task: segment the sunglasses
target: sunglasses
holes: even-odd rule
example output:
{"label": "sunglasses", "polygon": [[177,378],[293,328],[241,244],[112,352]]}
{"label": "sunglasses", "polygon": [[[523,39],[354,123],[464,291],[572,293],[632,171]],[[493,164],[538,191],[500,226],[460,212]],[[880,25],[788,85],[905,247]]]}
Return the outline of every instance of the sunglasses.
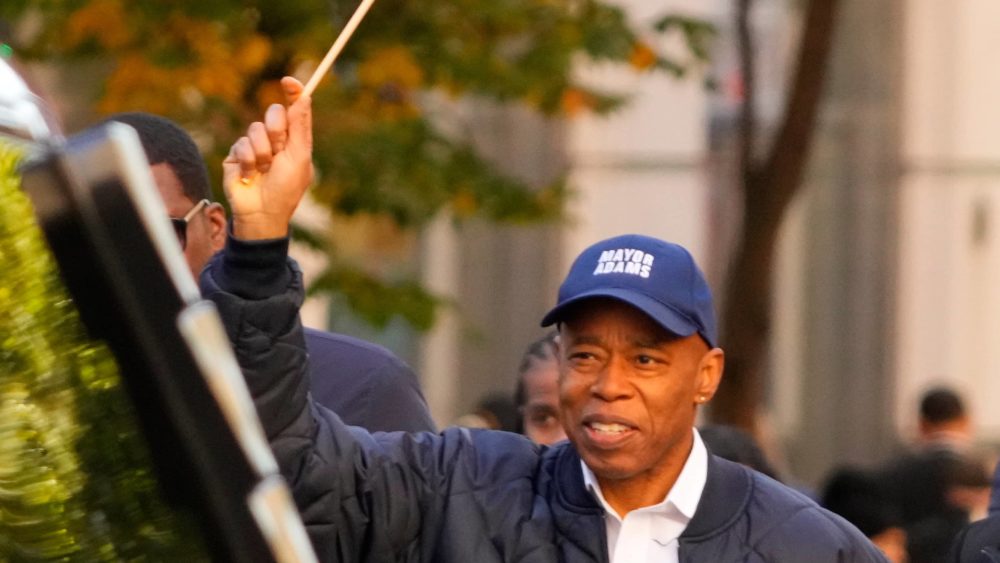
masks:
{"label": "sunglasses", "polygon": [[193,218],[211,202],[207,199],[202,199],[189,211],[185,214],[183,218],[170,218],[172,224],[182,249],[186,249],[187,235],[187,228],[189,221]]}

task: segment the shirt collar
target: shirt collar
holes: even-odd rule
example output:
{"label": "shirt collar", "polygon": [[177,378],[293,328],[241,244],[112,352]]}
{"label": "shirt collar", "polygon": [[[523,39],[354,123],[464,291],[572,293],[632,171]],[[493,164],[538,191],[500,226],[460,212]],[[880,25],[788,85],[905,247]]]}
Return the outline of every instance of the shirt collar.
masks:
{"label": "shirt collar", "polygon": [[[692,519],[702,495],[707,478],[707,468],[708,462],[707,451],[698,431],[692,427],[693,437],[692,449],[675,483],[664,499],[658,504],[643,508],[643,510],[669,510],[672,505],[688,520]],[[598,481],[596,477],[587,465],[581,460],[581,464],[585,486],[593,493],[604,509],[606,514],[616,519],[621,519],[605,500]]]}

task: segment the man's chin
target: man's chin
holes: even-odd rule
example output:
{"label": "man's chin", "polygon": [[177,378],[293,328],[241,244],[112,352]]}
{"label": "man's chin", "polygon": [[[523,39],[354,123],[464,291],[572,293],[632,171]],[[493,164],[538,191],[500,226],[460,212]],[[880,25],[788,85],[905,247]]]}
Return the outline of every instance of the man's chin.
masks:
{"label": "man's chin", "polygon": [[612,480],[616,481],[628,479],[635,475],[636,471],[630,466],[624,463],[620,460],[610,459],[618,456],[596,455],[588,453],[582,453],[581,456],[584,462],[594,475],[603,480]]}

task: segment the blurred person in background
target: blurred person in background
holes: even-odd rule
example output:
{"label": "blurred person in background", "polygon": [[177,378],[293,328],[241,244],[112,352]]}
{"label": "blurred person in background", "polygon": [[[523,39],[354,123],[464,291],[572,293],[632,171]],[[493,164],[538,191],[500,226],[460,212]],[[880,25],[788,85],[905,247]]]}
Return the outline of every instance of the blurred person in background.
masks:
{"label": "blurred person in background", "polygon": [[755,439],[747,432],[733,426],[717,424],[701,426],[699,432],[708,450],[722,458],[744,465],[780,482],[777,472],[767,458]]}
{"label": "blurred person in background", "polygon": [[989,517],[973,523],[965,527],[959,534],[953,546],[948,559],[949,563],[1000,563],[1000,463],[998,463],[995,471]]}
{"label": "blurred person in background", "polygon": [[518,431],[537,443],[545,445],[551,445],[567,438],[559,417],[558,377],[559,373],[558,356],[558,332],[551,331],[528,346],[520,362],[514,400],[518,413]]}
{"label": "blurred person in background", "polygon": [[[338,413],[347,424],[363,427],[370,431],[437,431],[415,375],[410,368],[390,351],[378,345],[344,335],[306,328],[305,339],[310,355],[310,389],[317,402]],[[124,123],[136,130],[151,166],[153,178],[174,226],[190,269],[196,280],[211,256],[224,247],[227,236],[226,212],[221,203],[213,202],[207,169],[195,142],[183,128],[166,118],[142,112],[114,114],[107,120]]]}
{"label": "blurred person in background", "polygon": [[876,475],[871,472],[853,468],[846,467],[834,471],[824,487],[821,496],[821,505],[844,518],[853,524],[884,552],[891,563],[907,563],[909,560],[907,552],[907,534],[903,527],[899,508],[884,488]]}
{"label": "blurred person in background", "polygon": [[973,444],[973,424],[962,397],[953,389],[946,387],[936,387],[924,392],[919,404],[918,431],[918,446],[923,449],[943,449],[953,451],[967,451]]}
{"label": "blurred person in background", "polygon": [[936,563],[945,561],[950,547],[959,531],[973,519],[985,515],[988,503],[990,479],[982,459],[973,451],[973,422],[960,395],[951,388],[935,387],[925,392],[921,398],[918,411],[918,436],[914,448],[891,462],[883,475],[885,489],[899,508],[903,525],[907,533],[910,563]]}
{"label": "blurred person in background", "polygon": [[506,393],[489,393],[480,398],[472,412],[459,416],[452,425],[459,427],[495,430],[510,432],[517,432],[519,422],[516,408],[511,398]]}

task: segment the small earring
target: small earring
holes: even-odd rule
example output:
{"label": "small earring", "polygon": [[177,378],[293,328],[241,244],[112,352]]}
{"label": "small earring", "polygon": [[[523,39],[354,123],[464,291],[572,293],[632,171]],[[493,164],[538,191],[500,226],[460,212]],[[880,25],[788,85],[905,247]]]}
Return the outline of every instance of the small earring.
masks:
{"label": "small earring", "polygon": [[700,403],[704,403],[707,399],[705,395],[698,395],[697,398],[697,402]]}

